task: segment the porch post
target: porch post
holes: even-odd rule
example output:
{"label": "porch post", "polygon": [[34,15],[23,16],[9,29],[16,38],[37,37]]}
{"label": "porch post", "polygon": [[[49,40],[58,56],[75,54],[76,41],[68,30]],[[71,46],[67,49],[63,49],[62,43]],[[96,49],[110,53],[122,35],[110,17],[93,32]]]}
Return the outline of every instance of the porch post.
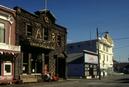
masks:
{"label": "porch post", "polygon": [[28,74],[31,74],[31,60],[32,54],[30,52],[28,55]]}
{"label": "porch post", "polygon": [[22,63],[23,53],[19,53],[19,55],[18,53],[16,57],[13,58],[15,58],[14,61],[14,79],[20,79],[19,76],[20,78],[20,74],[22,74]]}
{"label": "porch post", "polygon": [[44,60],[45,56],[43,52],[42,54],[42,76],[44,73],[44,63],[45,61]]}

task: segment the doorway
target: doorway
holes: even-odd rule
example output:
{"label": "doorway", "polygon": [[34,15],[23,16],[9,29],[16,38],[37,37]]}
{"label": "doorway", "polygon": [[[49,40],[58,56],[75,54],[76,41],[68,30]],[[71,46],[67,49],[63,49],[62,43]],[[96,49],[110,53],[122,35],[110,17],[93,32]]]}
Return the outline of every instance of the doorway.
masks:
{"label": "doorway", "polygon": [[61,58],[58,58],[57,56],[56,61],[56,72],[60,78],[65,78],[65,67],[66,69],[65,64],[65,59]]}

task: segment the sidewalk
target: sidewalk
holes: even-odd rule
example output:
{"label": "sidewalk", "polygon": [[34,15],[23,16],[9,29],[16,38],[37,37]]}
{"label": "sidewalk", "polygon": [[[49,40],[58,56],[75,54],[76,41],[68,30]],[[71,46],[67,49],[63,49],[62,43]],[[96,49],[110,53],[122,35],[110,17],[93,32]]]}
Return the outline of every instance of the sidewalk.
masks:
{"label": "sidewalk", "polygon": [[0,85],[0,87],[56,87],[54,85],[67,84],[76,82],[76,80],[65,80],[61,79],[57,81],[43,82],[41,82],[29,83],[14,84],[10,84],[8,85],[4,84],[6,85]]}
{"label": "sidewalk", "polygon": [[[121,75],[119,76],[109,76],[102,78],[100,79],[102,80],[96,79],[86,79],[82,78],[82,79],[77,78],[73,78],[72,80],[72,78],[68,78],[67,80],[60,79],[59,81],[46,82],[32,83],[17,84],[7,85],[0,85],[0,87],[91,87],[87,85],[93,85],[95,86],[93,87],[97,87],[94,85],[114,85],[121,84],[123,85],[123,83],[126,83],[129,85],[128,82],[129,84],[129,75]],[[102,87],[104,86],[100,86]],[[124,84],[125,85],[127,84]],[[81,85],[83,86],[80,86]]]}

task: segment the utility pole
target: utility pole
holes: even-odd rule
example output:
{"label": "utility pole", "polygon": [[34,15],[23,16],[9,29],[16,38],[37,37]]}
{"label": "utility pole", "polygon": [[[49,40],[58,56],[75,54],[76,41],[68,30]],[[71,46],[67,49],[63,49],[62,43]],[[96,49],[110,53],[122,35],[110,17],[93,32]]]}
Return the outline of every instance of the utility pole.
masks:
{"label": "utility pole", "polygon": [[100,62],[100,54],[99,49],[99,45],[100,41],[99,43],[99,37],[98,28],[96,29],[97,39],[97,46],[98,58],[98,68],[99,80],[101,80],[101,75]]}
{"label": "utility pole", "polygon": [[49,1],[45,0],[45,4],[44,2],[45,6],[45,10],[47,10],[47,2]]}

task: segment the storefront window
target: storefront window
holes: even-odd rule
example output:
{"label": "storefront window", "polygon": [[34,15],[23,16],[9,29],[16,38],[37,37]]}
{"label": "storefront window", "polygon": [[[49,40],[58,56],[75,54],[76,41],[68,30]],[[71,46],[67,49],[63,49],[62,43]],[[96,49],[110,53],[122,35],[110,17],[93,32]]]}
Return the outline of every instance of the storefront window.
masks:
{"label": "storefront window", "polygon": [[32,55],[31,64],[31,73],[41,73],[42,71],[42,55],[41,54],[37,54],[33,53]]}
{"label": "storefront window", "polygon": [[9,73],[11,72],[10,68],[11,70],[11,66],[9,65],[5,65],[5,70],[8,74]]}
{"label": "storefront window", "polygon": [[0,43],[4,43],[5,41],[5,27],[3,23],[0,23]]}
{"label": "storefront window", "polygon": [[24,53],[23,56],[23,70],[22,68],[23,72],[24,73],[28,73],[28,56],[29,58],[28,53]]}
{"label": "storefront window", "polygon": [[4,63],[4,68],[5,66],[4,71],[4,75],[11,75],[12,74],[11,69],[12,71],[12,64],[10,63]]}

